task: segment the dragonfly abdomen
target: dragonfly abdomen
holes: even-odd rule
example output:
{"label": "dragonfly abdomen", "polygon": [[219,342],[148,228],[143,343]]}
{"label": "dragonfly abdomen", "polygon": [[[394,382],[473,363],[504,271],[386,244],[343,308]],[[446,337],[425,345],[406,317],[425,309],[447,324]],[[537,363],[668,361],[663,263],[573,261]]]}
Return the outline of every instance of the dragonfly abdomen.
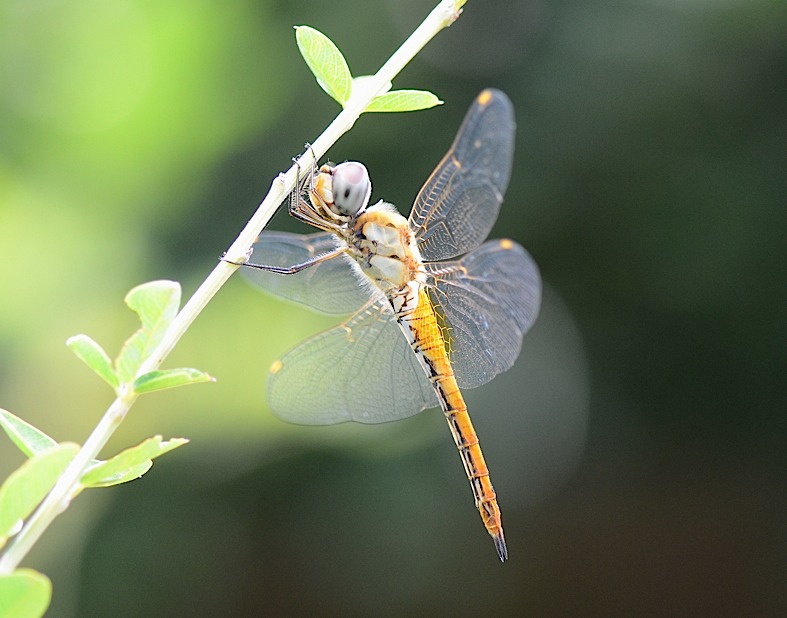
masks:
{"label": "dragonfly abdomen", "polygon": [[437,396],[441,401],[445,401],[444,413],[459,453],[473,492],[476,507],[488,532],[493,538],[501,560],[507,560],[507,554],[502,525],[502,517],[486,463],[475,431],[461,393],[456,385],[456,380],[452,375],[441,377],[438,382],[446,397]]}
{"label": "dragonfly abdomen", "polygon": [[412,346],[434,387],[439,402],[447,421],[471,486],[476,507],[488,532],[494,540],[501,561],[507,560],[507,550],[504,538],[501,514],[489,473],[479,442],[449,360],[443,335],[427,292],[421,289],[415,309],[401,316],[400,323]]}

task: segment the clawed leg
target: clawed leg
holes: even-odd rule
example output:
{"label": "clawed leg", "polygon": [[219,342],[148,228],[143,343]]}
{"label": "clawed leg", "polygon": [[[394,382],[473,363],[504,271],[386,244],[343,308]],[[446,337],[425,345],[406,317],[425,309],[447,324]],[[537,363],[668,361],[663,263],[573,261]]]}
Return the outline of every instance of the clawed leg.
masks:
{"label": "clawed leg", "polygon": [[293,191],[290,195],[289,207],[288,207],[290,215],[298,217],[299,207],[301,202],[305,202],[303,196],[307,189],[311,191],[317,165],[317,158],[310,144],[306,143],[305,146],[312,154],[313,160],[309,174],[302,176],[302,170],[298,162],[298,157],[291,158],[297,169],[297,176],[296,185]]}
{"label": "clawed leg", "polygon": [[[306,148],[312,152],[313,160],[310,172],[304,176],[297,157],[291,158],[297,169],[296,186],[290,195],[289,208],[290,215],[307,223],[323,229],[330,229],[319,224],[316,215],[311,216],[307,213],[314,213],[311,205],[304,197],[305,193],[313,191],[313,185],[316,172],[317,157],[310,144],[305,144]],[[238,266],[243,266],[278,274],[287,275],[295,274],[323,261],[336,257],[344,252],[346,248],[339,248],[330,252],[320,255],[301,263],[288,267],[284,267],[243,262],[238,262],[226,259],[226,253],[220,260]],[[251,250],[246,258],[250,258]]]}
{"label": "clawed leg", "polygon": [[222,261],[238,266],[242,266],[283,275],[290,275],[295,274],[312,266],[319,263],[336,257],[342,254],[346,250],[341,247],[330,252],[320,255],[301,263],[288,267],[282,267],[250,263],[239,263],[221,258]]}

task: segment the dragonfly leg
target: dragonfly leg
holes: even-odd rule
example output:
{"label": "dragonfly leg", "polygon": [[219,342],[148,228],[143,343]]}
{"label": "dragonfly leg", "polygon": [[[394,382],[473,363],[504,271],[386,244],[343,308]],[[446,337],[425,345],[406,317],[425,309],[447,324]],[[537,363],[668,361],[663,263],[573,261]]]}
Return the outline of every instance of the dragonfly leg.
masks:
{"label": "dragonfly leg", "polygon": [[297,217],[301,203],[305,201],[303,196],[307,189],[311,191],[313,185],[317,163],[316,155],[313,150],[311,144],[306,143],[305,148],[312,153],[312,162],[310,167],[310,171],[307,175],[302,175],[302,170],[297,157],[291,158],[297,169],[297,176],[296,185],[291,194],[288,208],[290,215]]}
{"label": "dragonfly leg", "polygon": [[336,257],[344,253],[345,248],[340,247],[332,251],[315,257],[304,262],[287,267],[283,267],[250,263],[241,263],[235,262],[222,258],[222,261],[238,266],[246,267],[284,275],[290,275],[295,274],[312,266],[319,263]]}

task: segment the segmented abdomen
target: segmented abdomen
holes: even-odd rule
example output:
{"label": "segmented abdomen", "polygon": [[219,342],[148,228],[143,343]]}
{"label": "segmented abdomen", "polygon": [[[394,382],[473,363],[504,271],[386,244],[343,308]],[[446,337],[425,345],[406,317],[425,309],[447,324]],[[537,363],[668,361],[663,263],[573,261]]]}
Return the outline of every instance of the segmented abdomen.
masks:
{"label": "segmented abdomen", "polygon": [[421,289],[416,308],[403,313],[399,319],[400,326],[411,341],[413,348],[433,385],[461,458],[474,495],[475,503],[487,530],[494,540],[501,561],[507,560],[507,551],[504,538],[500,511],[482,452],[462,395],[455,378],[448,356],[445,338],[427,291]]}

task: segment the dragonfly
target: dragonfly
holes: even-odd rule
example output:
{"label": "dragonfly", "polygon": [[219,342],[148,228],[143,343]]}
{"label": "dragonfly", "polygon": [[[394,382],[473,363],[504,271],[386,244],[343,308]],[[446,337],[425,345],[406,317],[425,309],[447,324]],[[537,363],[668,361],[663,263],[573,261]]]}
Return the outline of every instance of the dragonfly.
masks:
{"label": "dragonfly", "polygon": [[255,263],[243,263],[245,276],[268,292],[325,313],[351,316],[342,323],[304,341],[270,367],[267,393],[271,412],[288,422],[312,426],[347,422],[380,423],[407,418],[423,410],[440,407],[446,419],[469,480],[477,509],[502,561],[509,558],[497,498],[461,389],[481,386],[512,366],[520,351],[523,337],[538,316],[541,294],[540,272],[531,256],[515,241],[506,239],[484,242],[497,218],[512,171],[515,127],[513,107],[505,93],[489,88],[476,96],[450,148],[418,193],[408,220],[386,201],[369,205],[372,185],[365,165],[351,161],[313,169],[291,198],[289,214],[322,231],[306,235],[263,231],[253,246]]}

